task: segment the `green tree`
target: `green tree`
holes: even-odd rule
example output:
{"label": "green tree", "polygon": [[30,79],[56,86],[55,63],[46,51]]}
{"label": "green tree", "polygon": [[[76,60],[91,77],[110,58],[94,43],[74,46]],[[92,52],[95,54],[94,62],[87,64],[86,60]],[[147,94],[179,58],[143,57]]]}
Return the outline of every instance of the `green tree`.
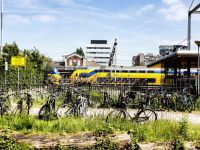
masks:
{"label": "green tree", "polygon": [[85,56],[82,48],[81,47],[76,49],[76,53],[80,54],[81,56]]}
{"label": "green tree", "polygon": [[7,81],[7,85],[8,84],[14,85],[17,84],[18,76],[17,78],[18,68],[17,66],[11,66],[11,58],[12,56],[25,57],[26,61],[26,66],[22,67],[19,67],[20,79],[20,84],[29,84],[32,82],[34,77],[35,78],[38,85],[39,84],[43,81],[44,77],[44,74],[47,74],[53,69],[49,66],[44,66],[44,61],[46,61],[51,62],[52,60],[39,53],[39,50],[34,47],[34,48],[30,50],[26,50],[26,48],[24,51],[20,50],[15,42],[11,43],[13,44],[8,44],[6,43],[3,49],[3,53],[7,53],[9,55],[5,58],[5,57],[2,59],[0,59],[0,67],[1,71],[0,76],[0,80],[4,82],[5,74],[4,75],[5,65],[5,59],[8,63],[8,70],[6,74]]}
{"label": "green tree", "polygon": [[139,66],[145,66],[145,65],[144,61],[143,61],[139,63]]}

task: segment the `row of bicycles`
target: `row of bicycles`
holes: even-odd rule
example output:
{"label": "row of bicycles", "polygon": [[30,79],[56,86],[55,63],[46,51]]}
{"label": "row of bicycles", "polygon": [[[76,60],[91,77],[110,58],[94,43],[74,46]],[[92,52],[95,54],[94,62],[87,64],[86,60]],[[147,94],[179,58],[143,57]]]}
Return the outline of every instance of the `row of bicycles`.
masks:
{"label": "row of bicycles", "polygon": [[[78,116],[82,116],[86,115],[86,110],[90,107],[97,107],[98,104],[94,104],[94,103],[91,98],[90,94],[88,90],[74,89],[68,89],[64,95],[65,95],[63,98],[63,93],[59,92],[60,91],[48,93],[47,92],[43,92],[43,98],[44,96],[46,102],[45,103],[41,108],[39,111],[38,118],[41,119],[48,120],[52,118],[61,118],[61,116],[68,115],[72,113],[73,113]],[[17,102],[13,105],[10,100],[11,98],[14,94],[8,94],[7,95],[5,91],[0,91],[0,110],[1,118],[4,114],[8,114],[15,115],[20,113],[29,114],[34,102],[37,103],[37,99],[36,99],[32,97],[37,97],[34,95],[38,95],[39,92],[35,92],[32,95],[33,91],[28,91],[28,93],[24,93],[18,94]],[[61,100],[62,101],[60,106],[56,109],[55,107],[56,101],[60,101]],[[64,110],[68,110],[66,112],[62,111]]]}
{"label": "row of bicycles", "polygon": [[141,98],[146,100],[146,106],[150,106],[158,109],[172,111],[187,111],[191,113],[194,107],[195,96],[191,95],[191,92],[188,92],[194,89],[190,89],[186,87],[181,91],[176,91],[169,93],[168,94],[166,90],[160,91],[156,91],[152,92],[151,93],[149,89],[146,90],[144,95],[140,96],[143,97]]}
{"label": "row of bicycles", "polygon": [[[190,113],[192,110],[194,101],[194,97],[188,93],[189,88],[183,88],[181,95],[178,91],[168,94],[166,90],[160,91],[148,89],[143,93],[138,94],[133,91],[119,91],[121,93],[113,95],[118,98],[114,98],[107,89],[103,93],[103,105],[101,105],[101,108],[112,108],[107,114],[106,121],[108,122],[111,120],[121,119],[124,120],[128,118],[133,121],[140,122],[151,120],[157,120],[157,116],[156,109],[160,107],[164,110],[179,110],[183,111],[188,110]],[[9,114],[13,115],[20,114],[30,114],[30,111],[33,106],[33,103],[37,103],[37,99],[35,99],[37,94],[44,97],[45,103],[40,109],[38,115],[38,119],[42,120],[46,120],[59,119],[64,116],[67,117],[71,115],[78,117],[85,117],[89,114],[87,112],[89,108],[99,108],[100,104],[98,100],[94,100],[94,97],[92,97],[90,92],[88,89],[80,88],[68,88],[63,95],[60,91],[54,92],[46,92],[45,89],[42,93],[38,94],[40,92],[33,92],[33,90],[18,95],[21,95],[14,106],[11,105],[10,98],[13,94],[7,94],[3,91],[0,91],[0,113],[1,117],[4,115]],[[136,108],[139,110],[133,115],[131,114],[128,108]],[[57,101],[61,101],[60,105],[56,105]]]}
{"label": "row of bicycles", "polygon": [[[59,119],[64,116],[67,117],[71,115],[78,117],[82,117],[80,116],[86,117],[87,115],[87,111],[89,107],[97,108],[99,105],[99,103],[95,103],[92,99],[89,90],[85,89],[81,89],[75,88],[76,89],[69,88],[66,92],[65,96],[60,106],[56,109],[56,105],[57,97],[59,96],[59,92],[51,93],[50,93],[46,99],[46,103],[40,108],[38,115],[38,119],[42,120],[46,120]],[[112,108],[110,107],[115,108],[107,115],[106,120],[108,122],[111,120],[121,119],[125,120],[125,119],[129,118],[129,120],[140,122],[145,121],[150,119],[155,120],[157,119],[157,115],[153,109],[144,107],[145,103],[147,102],[141,100],[139,104],[134,104],[139,106],[136,115],[135,113],[133,118],[127,110],[128,106],[133,104],[129,104],[127,102],[127,97],[124,97],[122,93],[119,94],[119,98],[117,102],[112,104],[111,102],[112,100],[107,92],[104,92],[104,99],[105,107]],[[9,98],[10,95],[6,95],[6,93],[1,91],[0,94],[0,111],[1,117],[4,115],[10,115],[25,114],[29,115],[32,107],[35,100],[32,95],[31,92],[27,93],[20,94],[21,98],[18,100],[16,105],[12,106],[10,101]]]}
{"label": "row of bicycles", "polygon": [[56,98],[55,94],[51,94],[47,99],[46,103],[40,110],[38,115],[39,119],[46,120],[55,119],[59,119],[64,116],[66,116],[73,115],[78,117],[87,115],[86,112],[90,106],[91,107],[95,108],[98,107],[98,104],[95,104],[90,95],[89,90],[85,89],[68,89],[65,96],[63,103],[56,109],[55,106],[55,101],[56,103],[55,96]]}

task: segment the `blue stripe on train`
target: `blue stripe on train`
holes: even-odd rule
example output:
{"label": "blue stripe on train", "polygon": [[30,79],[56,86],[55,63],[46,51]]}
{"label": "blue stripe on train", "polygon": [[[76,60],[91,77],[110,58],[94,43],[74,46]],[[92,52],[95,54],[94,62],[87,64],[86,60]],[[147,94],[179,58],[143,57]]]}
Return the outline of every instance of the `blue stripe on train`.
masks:
{"label": "blue stripe on train", "polygon": [[[79,77],[85,77],[83,78],[87,77],[87,78],[92,76],[93,75],[97,73],[101,73],[102,72],[98,72],[101,70],[97,69],[95,70],[94,70],[88,73],[79,73]],[[154,73],[164,73],[164,70],[154,70]],[[174,74],[174,71],[168,71],[168,74]],[[191,74],[196,74],[197,76],[197,72],[191,71]],[[111,73],[114,73],[114,70],[111,70]],[[136,73],[139,73],[139,70],[136,70]],[[120,71],[117,73],[121,73],[121,70],[117,70]],[[130,73],[130,70],[128,70],[128,73]],[[179,74],[179,71],[177,71],[177,74]],[[183,74],[183,71],[181,71],[181,74]],[[146,71],[145,72],[146,74]]]}

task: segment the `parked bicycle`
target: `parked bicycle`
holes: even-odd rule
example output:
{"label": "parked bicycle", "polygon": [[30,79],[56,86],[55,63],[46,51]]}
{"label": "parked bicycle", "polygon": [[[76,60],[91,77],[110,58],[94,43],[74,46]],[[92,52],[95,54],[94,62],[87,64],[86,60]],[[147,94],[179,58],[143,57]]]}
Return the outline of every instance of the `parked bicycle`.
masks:
{"label": "parked bicycle", "polygon": [[45,120],[54,119],[52,118],[57,117],[55,109],[55,96],[56,98],[55,94],[51,94],[48,98],[47,97],[46,104],[42,106],[42,107],[39,111],[38,118],[41,120]]}
{"label": "parked bicycle", "polygon": [[9,113],[11,104],[9,99],[9,95],[8,95],[4,97],[1,96],[5,95],[5,92],[1,91],[0,94],[0,114],[1,118],[2,118],[4,114],[8,114]]}
{"label": "parked bicycle", "polygon": [[177,103],[178,101],[180,103],[180,105],[179,109],[183,111],[185,111],[185,109],[189,111],[191,114],[192,111],[194,98],[192,97],[190,93],[187,93],[187,97],[186,98],[185,94],[188,88],[187,87],[182,90],[182,95],[178,95],[178,91],[177,93],[176,91],[174,95],[176,96]]}
{"label": "parked bicycle", "polygon": [[161,103],[162,109],[165,109],[163,110],[167,109],[168,111],[173,110],[175,110],[175,106],[174,102],[173,97],[167,96],[167,91],[165,90],[160,93],[163,94],[163,98],[161,99]]}
{"label": "parked bicycle", "polygon": [[[23,112],[24,113],[29,115],[31,107],[33,106],[33,100],[35,99],[32,98],[30,93],[22,93],[28,96],[24,97],[22,97],[17,103],[17,108],[16,106],[12,112],[13,115],[15,115]],[[23,105],[23,101],[25,100],[26,101],[25,105]]]}
{"label": "parked bicycle", "polygon": [[[146,104],[146,101],[140,101],[139,104],[131,104],[134,105],[139,105],[139,108],[137,112],[134,116],[133,118],[128,111],[127,112],[126,107],[119,108],[115,109],[109,113],[107,117],[106,118],[106,122],[108,123],[115,122],[116,124],[116,121],[125,121],[127,118],[132,121],[141,122],[150,120],[154,121],[157,120],[157,115],[153,109],[147,108],[145,108],[142,106]],[[125,103],[124,105],[126,105]]]}
{"label": "parked bicycle", "polygon": [[60,118],[63,116],[66,116],[73,115],[78,117],[82,115],[82,116],[86,115],[86,110],[87,112],[88,106],[87,100],[84,96],[86,95],[84,93],[80,93],[78,90],[74,89],[75,99],[70,105],[70,103],[66,103],[59,106],[56,112],[57,112],[57,117]]}

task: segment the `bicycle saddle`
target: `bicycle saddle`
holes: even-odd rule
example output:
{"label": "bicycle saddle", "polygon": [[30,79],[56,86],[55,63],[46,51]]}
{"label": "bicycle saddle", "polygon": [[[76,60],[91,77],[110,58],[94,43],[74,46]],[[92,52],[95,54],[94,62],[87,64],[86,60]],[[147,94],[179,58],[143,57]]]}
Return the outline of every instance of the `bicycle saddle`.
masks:
{"label": "bicycle saddle", "polygon": [[187,96],[191,96],[191,94],[189,93],[187,93]]}
{"label": "bicycle saddle", "polygon": [[87,94],[85,93],[80,94],[83,96],[84,96]]}
{"label": "bicycle saddle", "polygon": [[80,94],[79,93],[78,91],[74,89],[74,93]]}
{"label": "bicycle saddle", "polygon": [[31,94],[29,93],[26,94],[28,95],[26,96],[31,97]]}
{"label": "bicycle saddle", "polygon": [[51,97],[56,97],[55,94],[52,94]]}

